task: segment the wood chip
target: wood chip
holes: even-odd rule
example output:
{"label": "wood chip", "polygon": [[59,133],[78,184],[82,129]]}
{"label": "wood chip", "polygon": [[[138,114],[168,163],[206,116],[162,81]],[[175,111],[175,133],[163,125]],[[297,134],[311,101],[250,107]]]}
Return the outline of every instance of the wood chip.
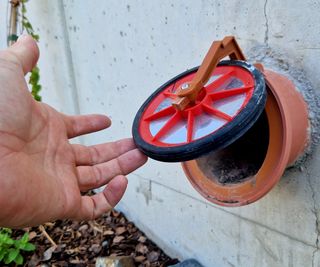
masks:
{"label": "wood chip", "polygon": [[89,250],[95,252],[93,253],[97,254],[101,251],[102,247],[100,244],[92,244],[89,249]]}
{"label": "wood chip", "polygon": [[43,253],[43,257],[42,259],[43,261],[47,261],[51,259],[53,251],[55,250],[57,246],[53,246],[49,248]]}
{"label": "wood chip", "polygon": [[29,241],[30,241],[36,237],[37,235],[38,234],[34,231],[30,232],[29,233]]}
{"label": "wood chip", "polygon": [[103,235],[114,235],[114,231],[110,230],[107,230],[103,232]]}
{"label": "wood chip", "polygon": [[148,261],[152,263],[158,260],[160,253],[157,251],[151,251],[147,256]]}
{"label": "wood chip", "polygon": [[136,247],[136,252],[138,252],[142,254],[146,254],[148,253],[148,249],[147,246],[141,243],[139,243]]}
{"label": "wood chip", "polygon": [[87,231],[89,227],[88,224],[85,224],[81,226],[78,228],[78,231],[83,232]]}
{"label": "wood chip", "polygon": [[124,238],[124,236],[117,236],[113,239],[113,243],[120,243]]}
{"label": "wood chip", "polygon": [[136,256],[134,259],[135,261],[139,263],[143,262],[146,258],[145,256],[141,255],[140,256]]}
{"label": "wood chip", "polygon": [[141,243],[145,243],[147,239],[145,236],[140,236],[138,239],[139,242]]}
{"label": "wood chip", "polygon": [[[90,222],[79,222],[67,220],[59,221],[44,224],[47,235],[37,227],[27,228],[32,243],[36,245],[36,250],[33,252],[24,252],[25,266],[47,266],[66,267],[70,266],[85,267],[94,267],[97,257],[116,256],[131,256],[136,266],[163,267],[177,263],[177,260],[172,260],[167,256],[135,226],[132,222],[128,222],[122,214],[116,211],[110,211],[102,216],[102,217]],[[17,239],[22,237],[25,231],[19,230],[14,230],[12,236]],[[48,236],[58,245],[55,249],[51,244],[48,238]]]}
{"label": "wood chip", "polygon": [[120,214],[120,213],[115,210],[112,210],[111,212],[113,217],[117,218]]}
{"label": "wood chip", "polygon": [[103,233],[103,231],[99,225],[100,224],[98,224],[93,221],[92,221],[88,222],[88,223],[94,231],[101,233]]}
{"label": "wood chip", "polygon": [[116,230],[116,235],[121,235],[127,231],[126,227],[117,227]]}

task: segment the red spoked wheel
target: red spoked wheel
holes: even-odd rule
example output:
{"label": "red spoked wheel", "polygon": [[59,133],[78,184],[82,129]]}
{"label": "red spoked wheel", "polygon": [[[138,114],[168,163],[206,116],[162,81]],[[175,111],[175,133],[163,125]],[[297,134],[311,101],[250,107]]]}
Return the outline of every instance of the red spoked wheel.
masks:
{"label": "red spoked wheel", "polygon": [[152,158],[162,161],[175,162],[194,159],[208,152],[227,146],[246,132],[257,119],[264,108],[266,97],[264,80],[262,74],[253,66],[243,61],[223,61],[216,67],[207,83],[201,90],[195,102],[182,111],[175,109],[172,104],[176,97],[176,90],[185,84],[191,82],[198,68],[184,72],[163,85],[152,95],[146,101],[137,113],[133,126],[133,136],[136,144],[144,153]]}

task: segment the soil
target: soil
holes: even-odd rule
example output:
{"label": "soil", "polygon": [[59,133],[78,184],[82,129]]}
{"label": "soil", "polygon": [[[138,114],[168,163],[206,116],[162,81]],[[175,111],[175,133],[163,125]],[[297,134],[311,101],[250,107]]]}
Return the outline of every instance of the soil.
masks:
{"label": "soil", "polygon": [[17,230],[13,232],[14,237],[22,236],[25,231],[29,231],[30,242],[36,245],[36,251],[33,253],[24,254],[24,266],[95,266],[95,261],[97,257],[110,256],[132,256],[136,266],[154,267],[159,266],[163,267],[175,264],[179,261],[169,257],[140,231],[134,224],[126,219],[123,214],[113,210],[96,220],[88,222],[78,222],[67,220],[44,224],[43,226]]}

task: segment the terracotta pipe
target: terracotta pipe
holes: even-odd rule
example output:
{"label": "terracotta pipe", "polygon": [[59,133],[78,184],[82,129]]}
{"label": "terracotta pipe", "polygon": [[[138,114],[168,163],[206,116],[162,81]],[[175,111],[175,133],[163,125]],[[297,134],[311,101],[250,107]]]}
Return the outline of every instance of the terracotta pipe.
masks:
{"label": "terracotta pipe", "polygon": [[297,158],[302,154],[308,144],[309,134],[309,126],[307,105],[300,94],[295,88],[294,84],[286,77],[270,70],[265,70],[261,69],[265,77],[267,86],[268,96],[265,111],[267,117],[269,129],[269,142],[267,152],[264,160],[258,172],[253,176],[233,184],[221,184],[213,177],[209,177],[199,165],[199,160],[194,160],[182,163],[182,166],[186,175],[193,186],[198,192],[208,200],[219,205],[226,206],[242,206],[257,201],[271,190],[279,180],[288,166],[294,163]]}

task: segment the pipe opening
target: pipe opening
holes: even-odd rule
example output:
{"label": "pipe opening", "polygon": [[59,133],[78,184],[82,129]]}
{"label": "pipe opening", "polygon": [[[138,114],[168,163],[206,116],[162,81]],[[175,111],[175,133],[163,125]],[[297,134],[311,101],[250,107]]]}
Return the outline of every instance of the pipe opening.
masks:
{"label": "pipe opening", "polygon": [[261,167],[263,163],[267,153],[269,141],[269,127],[266,112],[264,111],[254,125],[240,138],[230,145],[221,150],[210,153],[197,159],[198,166],[202,170],[206,177],[216,183],[227,185],[236,184],[252,178],[258,171]]}

